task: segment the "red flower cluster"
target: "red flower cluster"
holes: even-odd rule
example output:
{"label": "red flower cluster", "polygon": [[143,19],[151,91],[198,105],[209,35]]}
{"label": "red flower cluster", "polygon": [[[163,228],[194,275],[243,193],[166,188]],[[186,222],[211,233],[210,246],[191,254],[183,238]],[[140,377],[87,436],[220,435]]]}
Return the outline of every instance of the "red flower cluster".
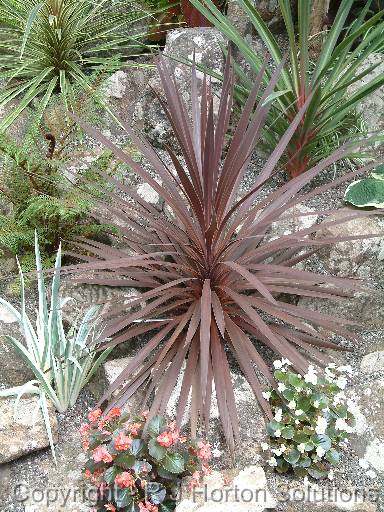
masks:
{"label": "red flower cluster", "polygon": [[112,462],[113,458],[112,456],[105,447],[106,446],[98,446],[98,447],[94,449],[92,453],[93,455],[93,459],[95,463],[103,462],[107,464],[111,462]]}
{"label": "red flower cluster", "polygon": [[158,507],[155,505],[154,505],[147,501],[143,502],[139,502],[138,504],[140,511],[141,512],[158,512]]}
{"label": "red flower cluster", "polygon": [[85,451],[86,452],[89,448],[89,435],[90,425],[85,423],[81,425],[80,429],[80,433],[82,444],[83,451]]}
{"label": "red flower cluster", "polygon": [[96,469],[93,473],[88,469],[87,468],[84,474],[84,477],[88,480],[94,485],[98,485],[99,483],[99,479],[104,472],[103,469],[99,468],[100,469]]}
{"label": "red flower cluster", "polygon": [[163,447],[167,448],[178,443],[186,443],[186,437],[181,436],[179,431],[176,427],[176,422],[172,420],[172,422],[168,424],[168,429],[160,434],[157,438],[157,442]]}
{"label": "red flower cluster", "polygon": [[102,416],[102,411],[101,409],[97,409],[93,411],[91,411],[88,415],[88,419],[91,424],[92,424],[96,423],[98,419]]}
{"label": "red flower cluster", "polygon": [[132,444],[133,440],[122,432],[120,432],[116,437],[114,440],[114,445],[117,451],[125,451],[129,449]]}
{"label": "red flower cluster", "polygon": [[209,443],[201,441],[197,444],[199,449],[197,455],[200,459],[204,461],[208,461],[210,460],[212,456],[211,449]]}
{"label": "red flower cluster", "polygon": [[135,480],[130,472],[125,471],[121,473],[115,477],[115,482],[118,487],[123,488],[133,488],[135,485]]}
{"label": "red flower cluster", "polygon": [[[89,460],[83,476],[97,488],[98,503],[101,508],[93,509],[99,511],[117,512],[121,510],[108,493],[115,485],[121,493],[128,494],[141,512],[159,512],[159,507],[148,500],[147,489],[148,482],[159,479],[159,483],[165,491],[164,498],[171,495],[174,491],[174,486],[178,478],[183,474],[187,467],[202,470],[194,472],[194,480],[198,485],[203,475],[209,474],[210,470],[207,463],[211,454],[209,444],[202,443],[182,445],[188,440],[180,434],[175,420],[167,424],[162,417],[159,423],[165,427],[160,430],[161,434],[143,437],[145,420],[149,417],[148,411],[136,417],[131,422],[127,422],[127,415],[123,415],[119,408],[113,408],[107,414],[103,415],[101,409],[96,409],[88,414],[89,423],[81,425],[80,432],[83,448],[89,455]],[[158,459],[154,458],[149,447],[149,438],[155,440],[170,453],[179,453],[188,459],[185,464],[185,468],[180,468],[174,479],[166,482],[161,478],[159,469],[164,467]],[[131,449],[133,443],[136,439],[141,440],[138,444],[139,450],[136,457]],[[128,465],[121,468],[120,464],[124,459]],[[158,426],[159,418],[154,418],[155,425]]]}

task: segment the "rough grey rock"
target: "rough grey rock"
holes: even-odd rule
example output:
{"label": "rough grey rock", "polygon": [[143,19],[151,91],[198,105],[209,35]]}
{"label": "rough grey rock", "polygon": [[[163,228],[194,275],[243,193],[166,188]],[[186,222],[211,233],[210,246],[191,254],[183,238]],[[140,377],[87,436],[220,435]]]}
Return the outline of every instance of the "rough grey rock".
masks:
{"label": "rough grey rock", "polygon": [[351,446],[359,458],[359,464],[371,478],[375,478],[377,473],[384,475],[384,380],[380,378],[354,388],[354,398],[356,402],[356,408],[353,412],[357,417],[357,424],[356,433],[352,435],[350,440]]}
{"label": "rough grey rock", "polygon": [[[361,278],[366,286],[374,291],[366,293],[358,293],[354,299],[347,299],[324,300],[308,298],[301,298],[299,305],[341,318],[352,319],[360,322],[368,328],[384,328],[384,310],[382,306],[382,289],[384,282],[384,265],[378,260],[378,256],[383,246],[383,238],[376,237],[371,239],[345,241],[330,245],[320,251],[319,256],[320,263],[326,272],[341,277]],[[326,237],[351,236],[384,233],[383,226],[383,220],[378,216],[373,216],[352,220],[348,222],[334,225],[330,225],[330,221],[337,218],[333,217],[323,223],[324,228],[316,234],[319,238]],[[347,216],[350,210],[344,210],[344,214],[340,209],[339,215]]]}
{"label": "rough grey rock", "polygon": [[[384,86],[383,86],[365,98],[359,101],[357,108],[358,111],[362,116],[369,132],[380,131],[384,129]],[[374,79],[380,76],[384,73],[384,55],[381,53],[373,53],[366,59],[357,72],[358,74],[373,66],[378,66],[348,89],[351,94]]]}
{"label": "rough grey rock", "polygon": [[373,352],[368,354],[363,357],[361,364],[361,370],[365,373],[372,374],[376,372],[380,372],[384,371],[384,351]]}
{"label": "rough grey rock", "polygon": [[159,195],[150,185],[146,183],[143,183],[138,186],[137,191],[137,192],[141,198],[148,202],[153,204],[157,204],[159,201]]}
{"label": "rough grey rock", "polygon": [[[26,454],[49,446],[49,442],[41,410],[37,407],[38,397],[32,397],[30,398],[22,398],[19,403],[15,415],[14,399],[0,399],[0,463],[4,463],[18,458]],[[55,442],[57,442],[57,421],[53,406],[49,404],[49,412],[50,420]]]}
{"label": "rough grey rock", "polygon": [[[31,453],[17,460],[0,465],[0,511],[7,512],[89,512],[95,504],[95,490],[89,487],[89,482],[83,479],[82,474],[87,458],[82,451],[79,429],[81,424],[87,419],[88,411],[95,409],[95,402],[89,393],[83,391],[74,407],[70,408],[63,414],[57,413],[59,438],[58,442],[55,446],[57,465],[55,465],[50,449],[46,449]],[[5,482],[1,481],[4,473]]]}
{"label": "rough grey rock", "polygon": [[92,306],[98,304],[103,312],[110,308],[112,303],[116,305],[117,302],[122,304],[136,295],[135,291],[131,288],[102,286],[90,284],[85,284],[72,281],[69,279],[63,279],[61,287],[61,295],[63,299],[72,298],[63,309],[63,318],[71,324],[77,319],[85,314],[86,310]]}
{"label": "rough grey rock", "polygon": [[[3,389],[24,384],[35,377],[33,374],[25,365],[20,356],[12,346],[4,339],[0,338],[0,384]],[[2,334],[6,331],[0,328],[0,334]],[[6,332],[11,332],[8,328]]]}
{"label": "rough grey rock", "polygon": [[[104,94],[110,105],[114,113],[123,121],[139,130],[143,129],[144,123],[144,114],[143,105],[147,88],[151,80],[156,74],[155,67],[149,67],[131,68],[120,70],[113,74],[106,82],[104,89]],[[118,129],[111,122],[108,127]]]}
{"label": "rough grey rock", "polygon": [[[90,390],[97,399],[100,399],[105,392],[132,360],[132,357],[124,357],[117,359],[112,359],[105,362],[95,378],[92,381],[89,386]],[[145,397],[145,392],[140,388],[127,402],[122,408],[126,412],[136,414],[141,411],[142,403]],[[126,382],[126,380],[119,389],[114,392],[115,396]]]}
{"label": "rough grey rock", "polygon": [[[232,372],[232,379],[239,422],[240,432],[240,439],[234,455],[238,467],[244,467],[260,460],[262,451],[260,443],[265,442],[267,438],[265,418],[258,404],[250,385],[242,375]],[[211,408],[210,427],[207,435],[213,449],[212,450],[213,457],[212,462],[215,468],[225,469],[229,466],[228,455],[228,448],[223,433],[218,409],[215,389],[213,387]],[[175,417],[179,395],[181,388],[183,376],[182,371],[168,404],[167,413],[170,417]],[[186,425],[188,421],[187,414],[184,418],[184,424]]]}
{"label": "rough grey rock", "polygon": [[244,36],[248,35],[248,34],[252,33],[252,25],[247,15],[244,11],[239,4],[237,0],[228,0],[227,13],[227,17],[237,30]]}
{"label": "rough grey rock", "polygon": [[13,336],[22,342],[23,338],[20,332],[15,318],[2,306],[0,304],[0,386],[5,388],[12,387],[24,384],[34,378],[32,371],[27,367],[16,350],[12,346],[5,337],[7,334]]}
{"label": "rough grey rock", "polygon": [[[42,490],[49,489],[49,494],[46,493],[42,502],[38,502],[39,494],[34,495],[30,490],[30,486],[25,486],[29,491],[25,492],[26,501],[23,503],[25,507],[25,512],[87,512],[92,510],[92,504],[95,504],[95,491],[87,487],[87,483],[83,478],[82,473],[86,460],[86,456],[81,450],[78,432],[68,432],[60,444],[57,450],[57,466],[54,466],[51,459],[47,458],[43,460],[39,460],[39,471],[48,476],[48,481]],[[20,488],[24,490],[24,486]]]}
{"label": "rough grey rock", "polygon": [[322,258],[325,268],[330,272],[339,276],[348,277],[357,277],[378,282],[384,282],[384,267],[378,260],[378,256],[384,247],[384,222],[382,216],[376,216],[357,218],[349,221],[333,225],[329,224],[339,218],[347,217],[350,214],[357,212],[353,209],[346,208],[341,210],[335,215],[328,218],[323,224],[324,228],[316,235],[320,238],[376,234],[383,233],[383,236],[376,237],[359,240],[346,241],[331,245],[326,249],[322,251]]}
{"label": "rough grey rock", "polygon": [[[1,259],[0,278],[8,278],[12,274],[16,276],[18,271],[16,262],[16,258],[13,256],[7,257],[3,256]],[[0,322],[1,320],[1,312],[0,314]]]}
{"label": "rough grey rock", "polygon": [[6,324],[11,324],[17,322],[17,318],[2,305],[0,303],[0,322],[2,322]]}
{"label": "rough grey rock", "polygon": [[267,509],[274,508],[276,503],[269,491],[265,472],[261,466],[252,465],[244,468],[243,470],[223,471],[224,472],[215,471],[210,475],[205,477],[202,482],[202,486],[190,491],[187,486],[190,479],[184,481],[182,499],[176,508],[176,512],[231,512],[235,509],[241,512],[261,512]]}
{"label": "rough grey rock", "polygon": [[[284,22],[278,0],[253,0],[252,2],[258,11],[262,18],[267,24],[270,30],[274,32],[280,32],[284,30]],[[248,17],[240,6],[237,0],[228,0],[227,16],[240,33],[243,35],[251,34],[254,29]],[[293,8],[294,16],[296,12],[296,0],[291,0],[291,4]]]}
{"label": "rough grey rock", "polygon": [[[278,0],[255,0],[254,2],[255,6],[263,20],[267,23],[268,27],[273,31],[279,31],[284,28],[284,22]],[[294,13],[296,13],[296,4],[295,0],[291,0],[291,5]]]}
{"label": "rough grey rock", "polygon": [[273,238],[278,238],[282,236],[291,234],[301,230],[309,228],[316,224],[318,219],[318,215],[314,214],[314,210],[302,204],[299,204],[285,211],[279,220],[271,224],[271,231]]}
{"label": "rough grey rock", "polygon": [[[7,130],[7,136],[12,140],[19,143],[23,142],[29,126],[33,118],[33,112],[31,108],[27,106],[21,113],[17,118]],[[0,120],[4,119],[7,116],[16,108],[19,102],[18,100],[15,100],[0,108]],[[0,83],[0,88],[2,88],[1,81]]]}
{"label": "rough grey rock", "polygon": [[[218,73],[222,73],[224,61],[221,47],[225,44],[225,38],[217,29],[204,27],[200,28],[176,29],[168,32],[163,55],[168,57],[167,62],[172,74],[175,78],[185,101],[190,105],[191,67],[173,59],[192,60],[194,52],[197,63],[207,67]],[[175,143],[173,134],[170,126],[155,95],[148,88],[144,103],[144,125],[146,134],[155,145],[162,147],[166,143]],[[162,94],[161,84],[157,74],[150,82],[150,86],[157,94]],[[201,80],[203,75],[201,72],[197,72],[197,76]],[[213,88],[215,88],[216,80],[212,79]]]}

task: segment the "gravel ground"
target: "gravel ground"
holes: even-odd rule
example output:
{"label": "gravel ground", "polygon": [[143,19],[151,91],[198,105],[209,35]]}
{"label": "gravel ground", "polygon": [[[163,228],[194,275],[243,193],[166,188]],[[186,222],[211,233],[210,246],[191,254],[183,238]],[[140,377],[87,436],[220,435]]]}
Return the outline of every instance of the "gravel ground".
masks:
{"label": "gravel ground", "polygon": [[58,466],[55,467],[50,450],[48,449],[30,454],[4,465],[2,469],[0,489],[0,511],[5,512],[25,512],[25,505],[19,501],[18,485],[22,484],[30,489],[43,490],[61,485],[65,486],[70,484],[66,474],[60,473],[60,466],[71,463],[71,447],[76,452],[81,453],[80,441],[78,433],[81,423],[86,420],[87,413],[95,407],[96,401],[92,394],[85,389],[80,395],[75,406],[63,414],[57,414],[59,442],[56,447]]}
{"label": "gravel ground", "polygon": [[[12,491],[20,480],[27,483],[30,487],[41,488],[49,484],[54,467],[49,449],[19,459],[0,468],[0,511],[5,512],[25,512],[24,506],[16,502],[12,495]],[[350,448],[344,451],[341,463],[335,471],[333,482],[324,481],[319,483],[320,488],[328,488],[334,486],[339,489],[353,489],[372,488],[383,493],[384,485],[384,477],[378,475],[374,478],[359,466],[359,456]],[[342,353],[343,364],[350,364],[354,370],[353,378],[349,388],[352,395],[355,390],[367,385],[379,378],[384,379],[384,372],[375,374],[374,377],[361,374],[360,369],[361,358],[367,353],[372,351],[373,347],[382,346],[383,332],[366,331],[362,334],[360,343],[352,352]],[[66,457],[67,439],[73,439],[76,443],[78,429],[87,412],[94,407],[96,400],[88,390],[82,392],[75,407],[70,410],[65,414],[58,415],[59,433],[58,456]],[[315,210],[334,209],[344,206],[343,197],[348,182],[339,187],[330,188],[320,195],[311,199],[305,205]],[[343,163],[322,172],[306,189],[327,183],[351,170],[351,164]],[[281,486],[286,485],[290,488],[298,486],[297,478],[277,476],[268,469],[268,478],[271,489],[277,494],[282,490]],[[255,178],[263,164],[263,158],[255,156],[241,186],[241,191],[248,190],[254,182]],[[27,292],[27,303],[29,312],[33,314],[37,300],[36,291],[33,285]],[[3,275],[0,279],[0,297],[9,296],[8,291],[13,277]],[[262,193],[266,195],[286,179],[282,176],[278,176]],[[307,268],[314,268],[319,272],[323,271],[320,260],[313,256]],[[128,176],[129,185],[136,185],[140,182],[132,176]],[[262,349],[267,360],[272,361],[273,355],[266,349]],[[236,363],[232,361],[231,365],[234,371],[238,370]],[[125,143],[126,139],[117,137],[115,141]],[[12,301],[18,303],[17,297],[12,297]],[[281,506],[277,510],[285,510],[285,506]],[[384,505],[378,511],[384,511]],[[94,142],[89,145],[95,147]]]}

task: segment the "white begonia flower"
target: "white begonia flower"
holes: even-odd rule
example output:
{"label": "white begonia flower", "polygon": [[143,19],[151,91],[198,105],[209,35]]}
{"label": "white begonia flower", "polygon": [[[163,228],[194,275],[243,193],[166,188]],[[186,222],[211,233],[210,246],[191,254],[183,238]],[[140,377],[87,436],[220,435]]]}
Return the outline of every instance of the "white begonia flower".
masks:
{"label": "white begonia flower", "polygon": [[296,426],[297,425],[301,423],[300,422],[297,418],[295,421]]}
{"label": "white begonia flower", "polygon": [[316,453],[319,458],[321,458],[325,455],[326,451],[323,447],[319,446],[318,446],[316,450]]}
{"label": "white begonia flower", "polygon": [[269,401],[271,397],[271,392],[269,391],[265,392],[262,392],[262,395],[265,400]]}
{"label": "white begonia flower", "polygon": [[346,377],[342,376],[337,378],[336,384],[339,388],[340,389],[344,390],[347,384],[347,381]]}
{"label": "white begonia flower", "polygon": [[260,445],[263,451],[267,451],[269,448],[269,447],[268,443],[263,442],[261,443],[260,444]]}
{"label": "white begonia flower", "polygon": [[345,424],[345,420],[342,419],[344,418],[337,418],[337,420],[335,422],[335,429],[338,430],[344,430]]}
{"label": "white begonia flower", "polygon": [[282,409],[280,408],[278,408],[275,413],[274,419],[278,422],[281,422],[282,420]]}
{"label": "white begonia flower", "polygon": [[344,419],[340,418],[338,418],[335,423],[335,429],[338,430],[344,431],[348,433],[352,433],[353,432],[353,428],[346,423]]}
{"label": "white begonia flower", "polygon": [[327,424],[327,419],[321,416],[318,416],[317,421],[316,427],[315,428],[315,432],[320,435],[321,434],[325,434],[327,428],[328,422]]}
{"label": "white begonia flower", "polygon": [[315,400],[313,404],[313,405],[315,408],[319,408],[320,404],[321,403],[317,400]]}
{"label": "white begonia flower", "polygon": [[285,444],[281,444],[280,447],[281,452],[284,453],[286,451],[287,447],[286,448]]}
{"label": "white begonia flower", "polygon": [[282,437],[281,436],[281,430],[279,429],[277,429],[274,434],[276,438]]}
{"label": "white begonia flower", "polygon": [[332,481],[334,480],[334,471],[331,469],[328,474],[328,479]]}
{"label": "white begonia flower", "polygon": [[315,385],[317,384],[317,374],[316,376],[317,371],[315,369],[312,365],[310,365],[307,373],[304,377],[305,382],[308,383]]}
{"label": "white begonia flower", "polygon": [[295,400],[291,400],[288,404],[288,408],[291,409],[295,409],[296,407],[296,402]]}
{"label": "white begonia flower", "polygon": [[300,453],[304,453],[305,451],[306,444],[304,443],[300,443],[297,447],[297,448]]}
{"label": "white begonia flower", "polygon": [[278,448],[274,449],[271,449],[271,452],[277,456],[280,456],[282,453],[281,449],[277,449]]}
{"label": "white begonia flower", "polygon": [[353,411],[356,407],[356,404],[354,400],[350,399],[348,399],[346,403],[347,403],[347,407]]}
{"label": "white begonia flower", "polygon": [[276,368],[274,369],[281,369],[283,365],[282,361],[278,360],[276,360],[273,362],[273,366]]}
{"label": "white begonia flower", "polygon": [[286,390],[286,388],[285,384],[281,383],[279,383],[278,386],[278,391],[280,392],[284,392],[282,391]]}
{"label": "white begonia flower", "polygon": [[276,467],[277,465],[277,461],[275,457],[272,457],[267,461],[270,466],[272,467]]}
{"label": "white begonia flower", "polygon": [[333,399],[333,403],[334,405],[338,405],[343,402],[346,398],[345,392],[341,391],[335,395]]}
{"label": "white begonia flower", "polygon": [[299,409],[295,411],[295,415],[298,416],[300,416],[304,414],[304,411],[300,409]]}
{"label": "white begonia flower", "polygon": [[286,365],[291,366],[292,364],[290,360],[286,358],[283,358],[282,361],[283,365]]}

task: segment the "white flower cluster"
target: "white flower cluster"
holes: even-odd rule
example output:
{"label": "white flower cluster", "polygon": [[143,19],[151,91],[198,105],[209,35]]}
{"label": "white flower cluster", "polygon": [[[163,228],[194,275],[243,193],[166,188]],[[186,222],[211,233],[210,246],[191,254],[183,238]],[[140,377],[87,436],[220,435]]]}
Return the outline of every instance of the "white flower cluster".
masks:
{"label": "white flower cluster", "polygon": [[[281,378],[284,382],[278,382],[277,389],[278,393],[283,394],[288,397],[286,401],[282,399],[285,404],[274,409],[274,420],[282,425],[271,433],[272,444],[260,443],[263,451],[270,450],[271,456],[267,462],[272,467],[278,466],[281,456],[287,457],[295,447],[302,457],[312,457],[312,462],[316,464],[327,455],[328,451],[326,444],[314,446],[305,442],[297,443],[291,441],[287,429],[283,428],[285,419],[291,422],[289,429],[294,424],[299,425],[304,421],[310,421],[309,437],[314,431],[316,435],[328,437],[334,428],[336,432],[335,439],[329,439],[335,443],[337,437],[339,446],[348,439],[340,439],[343,433],[350,434],[355,430],[348,424],[346,419],[335,418],[330,409],[343,406],[346,410],[350,409],[345,390],[347,383],[347,376],[352,376],[353,372],[351,365],[338,366],[331,362],[321,374],[313,365],[309,365],[307,373],[302,376],[298,374],[290,375]],[[274,368],[284,373],[292,371],[288,368],[292,362],[284,358],[273,362]],[[270,401],[272,396],[276,396],[273,391],[263,391],[264,400]],[[309,399],[314,409],[303,410],[299,408],[301,403],[306,404]],[[337,386],[338,392],[331,391],[329,395],[324,388],[331,384]],[[328,476],[330,480],[334,479],[334,474],[331,469]],[[296,379],[303,379],[300,383]],[[320,396],[325,393],[325,398]],[[324,404],[324,399],[329,405]],[[309,396],[303,398],[303,394]],[[289,392],[284,393],[288,388]]]}
{"label": "white flower cluster", "polygon": [[288,359],[284,358],[280,360],[275,360],[273,363],[274,368],[281,371],[286,372],[286,367],[292,365],[291,361]]}
{"label": "white flower cluster", "polygon": [[314,385],[316,385],[318,381],[317,372],[317,370],[311,365],[310,365],[307,373],[304,377],[304,379],[306,383],[310,383]]}
{"label": "white flower cluster", "polygon": [[349,434],[354,432],[354,428],[348,425],[344,419],[340,418],[338,418],[335,423],[335,429],[337,430],[344,431]]}
{"label": "white flower cluster", "polygon": [[328,424],[328,422],[326,418],[322,416],[318,416],[316,425],[315,430],[315,431],[318,435],[325,434]]}
{"label": "white flower cluster", "polygon": [[337,367],[335,363],[330,363],[325,370],[325,375],[328,381],[328,382],[335,383],[339,389],[344,390],[347,384],[347,376],[339,374],[346,374],[350,376],[353,374],[353,368],[349,365],[344,365]]}

